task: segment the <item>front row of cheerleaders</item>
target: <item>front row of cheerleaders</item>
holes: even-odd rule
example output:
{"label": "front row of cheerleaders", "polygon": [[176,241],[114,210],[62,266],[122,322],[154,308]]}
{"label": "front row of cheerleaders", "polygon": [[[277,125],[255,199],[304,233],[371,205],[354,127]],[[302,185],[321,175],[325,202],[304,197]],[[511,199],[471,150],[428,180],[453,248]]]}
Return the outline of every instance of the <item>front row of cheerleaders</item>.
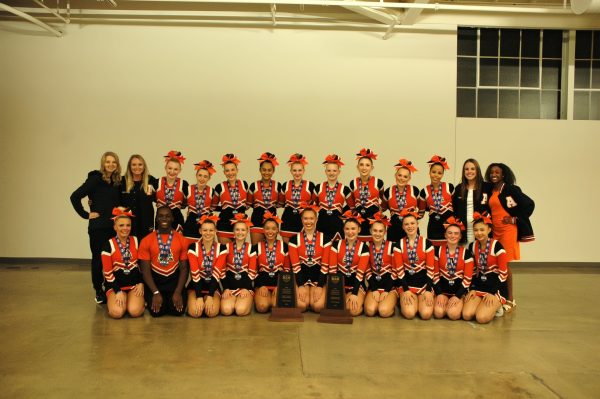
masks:
{"label": "front row of cheerleaders", "polygon": [[489,217],[475,212],[473,224],[475,239],[467,248],[459,245],[465,226],[451,216],[444,225],[446,242],[437,248],[419,234],[417,212],[403,211],[402,226],[406,234],[397,244],[385,239],[390,220],[379,212],[368,219],[372,242],[358,240],[363,217],[348,210],[342,216],[344,237],[328,243],[317,229],[318,207],[306,204],[299,211],[303,231],[291,237],[287,244],[277,238],[280,231],[281,220],[269,211],[263,214],[262,228],[266,239],[252,246],[247,240],[253,223],[242,213],[236,214],[229,222],[233,228],[233,241],[221,245],[216,238],[218,216],[204,215],[198,220],[200,239],[191,244],[172,227],[173,215],[169,207],[157,209],[156,230],[144,238],[139,245],[136,237],[130,235],[133,214],[124,208],[113,209],[115,236],[107,242],[101,254],[107,289],[109,316],[119,319],[127,313],[133,318],[143,315],[144,303],[153,317],[166,314],[181,315],[186,311],[190,317],[251,314],[253,305],[258,313],[268,312],[275,305],[278,273],[282,271],[294,271],[297,287],[297,307],[319,313],[325,306],[327,275],[337,273],[345,275],[346,306],[352,315],[392,317],[398,304],[403,318],[411,319],[418,315],[421,319],[440,318],[476,320],[480,323],[489,323],[496,315],[500,315],[507,296],[507,264],[505,251],[499,241],[490,238],[492,222]]}

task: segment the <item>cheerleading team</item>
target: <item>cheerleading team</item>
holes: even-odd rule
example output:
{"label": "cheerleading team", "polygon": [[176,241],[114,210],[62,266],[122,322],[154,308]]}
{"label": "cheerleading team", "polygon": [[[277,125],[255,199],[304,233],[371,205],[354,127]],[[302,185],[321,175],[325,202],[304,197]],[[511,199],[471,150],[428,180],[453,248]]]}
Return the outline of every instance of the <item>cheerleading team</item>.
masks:
{"label": "cheerleading team", "polygon": [[471,320],[475,318],[481,324],[489,323],[496,315],[501,316],[503,312],[502,305],[506,303],[506,282],[508,271],[506,252],[499,241],[489,237],[493,224],[489,216],[475,212],[473,216],[473,226],[475,241],[468,247],[474,258],[474,269],[471,289],[465,299],[462,314],[463,320]]}
{"label": "cheerleading team", "polygon": [[319,207],[319,211],[317,225],[317,230],[323,233],[326,242],[341,238],[343,233],[343,222],[341,218],[342,213],[346,210],[346,200],[351,194],[350,189],[338,181],[341,169],[344,164],[339,156],[335,154],[329,154],[323,163],[327,180],[316,187],[315,196],[315,202]]}
{"label": "cheerleading team", "polygon": [[220,310],[221,289],[220,278],[227,261],[228,248],[226,244],[219,244],[216,237],[216,224],[218,220],[217,216],[205,214],[201,216],[197,223],[199,227],[200,240],[191,244],[188,249],[188,258],[191,280],[187,288],[188,292],[187,313],[190,317],[198,318],[204,315],[210,318],[217,316]]}
{"label": "cheerleading team", "polygon": [[256,277],[256,256],[251,245],[247,240],[252,222],[242,213],[237,213],[230,222],[233,228],[234,240],[228,244],[228,252],[226,260],[226,269],[222,272],[220,277],[222,281],[224,291],[221,300],[221,314],[227,316],[234,314],[240,316],[245,316],[251,313],[253,301],[253,281]]}
{"label": "cheerleading team", "polygon": [[434,304],[435,260],[434,247],[430,241],[424,237],[420,236],[418,223],[419,217],[418,213],[405,210],[401,214],[406,237],[400,240],[394,251],[394,259],[396,267],[396,273],[399,285],[398,290],[400,301],[400,309],[402,316],[408,319],[412,319],[418,314],[422,320],[429,320],[433,314]]}
{"label": "cheerleading team", "polygon": [[292,179],[282,184],[280,194],[280,206],[284,208],[282,216],[281,230],[280,234],[284,242],[288,243],[291,237],[296,236],[302,229],[302,222],[300,214],[301,213],[303,204],[312,204],[315,199],[315,187],[313,183],[304,179],[305,167],[308,163],[305,156],[299,153],[296,153],[291,155],[287,163],[290,168]]}
{"label": "cheerleading team", "polygon": [[370,229],[372,241],[369,245],[369,266],[366,273],[366,279],[368,283],[368,289],[365,297],[364,310],[366,316],[374,316],[378,315],[383,318],[394,316],[395,308],[398,299],[396,290],[397,282],[396,269],[394,265],[394,243],[386,239],[386,232],[390,225],[388,218],[379,211],[369,221],[371,226]]}
{"label": "cheerleading team", "polygon": [[259,162],[259,171],[261,175],[261,179],[251,183],[248,190],[247,201],[248,207],[253,208],[251,219],[253,225],[250,230],[251,240],[252,246],[265,239],[264,231],[262,226],[265,212],[277,215],[277,208],[279,200],[280,185],[272,179],[275,169],[278,164],[276,156],[269,152],[264,152],[258,160]]}
{"label": "cheerleading team", "polygon": [[183,165],[186,158],[182,156],[181,152],[175,151],[171,151],[164,156],[165,164],[165,170],[166,174],[160,179],[156,188],[156,203],[157,209],[166,206],[172,210],[173,220],[172,227],[179,232],[183,232],[184,219],[182,211],[186,206],[186,198],[188,194],[188,183],[179,177]]}
{"label": "cheerleading team", "polygon": [[357,164],[357,168],[359,176],[351,181],[348,185],[351,193],[347,200],[349,208],[356,213],[359,213],[363,219],[359,235],[360,241],[370,241],[371,239],[369,230],[370,226],[368,219],[381,210],[381,204],[384,188],[384,182],[380,179],[374,177],[371,174],[374,168],[373,161],[377,159],[377,155],[368,148],[363,148],[356,154]]}
{"label": "cheerleading team", "polygon": [[363,218],[349,210],[342,215],[344,222],[343,228],[344,234],[344,238],[331,242],[329,253],[329,274],[341,273],[344,277],[344,283],[346,306],[352,316],[362,315],[365,298],[366,289],[365,278],[369,263],[369,247],[367,243],[358,240],[361,225]]}
{"label": "cheerleading team", "polygon": [[[516,179],[512,170],[506,165],[502,163],[493,163],[488,166],[485,175],[486,181],[490,182],[493,187],[489,202],[493,227],[493,235],[502,245],[506,252],[506,260],[509,262],[520,259],[520,249],[519,242],[529,242],[535,239],[531,223],[529,219],[533,212],[535,207],[534,201],[526,195],[522,191],[516,184]],[[507,280],[508,296],[507,300],[503,307],[506,312],[511,312],[516,305],[513,295],[512,274],[509,263]]]}
{"label": "cheerleading team", "polygon": [[139,317],[143,315],[144,309],[144,287],[141,274],[138,265],[138,238],[130,234],[132,230],[132,219],[134,215],[130,211],[123,208],[114,208],[112,213],[116,235],[105,243],[102,252],[102,262],[107,298],[107,307],[109,316],[116,319],[122,318],[126,313],[133,317]]}
{"label": "cheerleading team", "polygon": [[318,207],[311,205],[304,205],[300,212],[302,230],[289,240],[289,253],[290,263],[296,279],[297,289],[297,306],[303,311],[310,309],[318,314],[325,307],[325,287],[327,275],[329,271],[329,255],[330,243],[325,242],[323,234],[316,229],[318,214]]}
{"label": "cheerleading team", "polygon": [[256,267],[257,273],[254,283],[254,299],[256,311],[260,313],[266,313],[276,304],[277,288],[277,281],[279,272],[290,270],[290,266],[288,252],[288,245],[278,238],[279,230],[281,219],[267,210],[263,216],[263,228],[265,240],[257,243],[254,247],[253,251],[256,255]]}
{"label": "cheerleading team", "polygon": [[147,235],[153,231],[154,225],[154,204],[155,188],[158,184],[158,180],[149,173],[145,159],[140,154],[134,154],[129,159],[121,188],[121,205],[131,211],[135,216],[132,221],[131,234],[135,236],[140,241]]}
{"label": "cheerleading team", "polygon": [[202,216],[210,214],[212,210],[214,193],[212,189],[208,184],[211,177],[216,171],[212,163],[206,159],[194,165],[195,169],[196,184],[190,185],[187,200],[188,214],[183,229],[183,235],[191,241],[197,241],[201,236],[198,227],[199,220]]}
{"label": "cheerleading team", "polygon": [[420,192],[418,188],[409,184],[413,173],[417,171],[411,161],[404,159],[400,159],[396,165],[395,180],[396,184],[386,189],[383,194],[383,200],[382,205],[383,209],[389,209],[391,224],[387,231],[387,239],[393,242],[397,242],[406,235],[402,227],[402,219],[401,214],[404,209],[413,212],[418,212],[418,201]]}
{"label": "cheerleading team", "polygon": [[445,241],[445,233],[444,224],[449,217],[453,215],[452,196],[455,187],[450,183],[442,182],[445,170],[449,169],[446,159],[435,154],[427,163],[429,164],[429,175],[431,183],[421,190],[419,200],[419,206],[421,213],[428,212],[429,218],[427,228],[427,239],[435,246],[442,245]]}
{"label": "cheerleading team", "polygon": [[[103,286],[103,269],[101,253],[106,242],[115,235],[114,224],[112,219],[112,209],[120,205],[121,177],[121,169],[118,156],[113,152],[105,152],[102,156],[100,162],[100,169],[89,172],[86,181],[70,195],[70,201],[77,214],[88,221],[89,244],[92,256],[91,265],[91,275],[93,288],[95,292],[95,302],[99,304],[106,303],[106,296]],[[89,212],[84,209],[82,201],[86,196],[90,207]]]}
{"label": "cheerleading team", "polygon": [[436,294],[436,298],[434,308],[434,317],[439,319],[446,316],[453,321],[462,318],[463,300],[468,291],[471,284],[473,272],[473,261],[471,253],[467,248],[459,245],[462,233],[465,229],[464,225],[452,216],[446,220],[445,226],[445,232],[446,242],[440,246],[436,248],[435,262],[436,272],[436,277],[434,287]]}
{"label": "cheerleading team", "polygon": [[248,185],[245,181],[238,179],[238,166],[241,162],[233,153],[223,155],[221,164],[226,180],[221,183],[214,188],[213,207],[220,211],[219,220],[217,223],[217,234],[219,242],[223,244],[229,244],[234,238],[233,226],[230,221],[238,214],[244,214],[247,209],[247,199]]}

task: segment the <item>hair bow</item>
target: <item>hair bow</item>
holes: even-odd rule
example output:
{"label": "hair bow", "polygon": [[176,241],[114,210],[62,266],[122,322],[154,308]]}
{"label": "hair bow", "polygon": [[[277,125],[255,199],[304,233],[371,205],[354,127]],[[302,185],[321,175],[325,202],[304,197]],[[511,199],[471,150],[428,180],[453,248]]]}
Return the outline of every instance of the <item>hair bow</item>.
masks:
{"label": "hair bow", "polygon": [[164,156],[166,162],[171,161],[169,160],[174,160],[180,163],[180,164],[184,164],[184,162],[186,158],[182,156],[181,152],[173,150],[170,150],[167,155]]}
{"label": "hair bow", "polygon": [[264,213],[263,220],[263,224],[270,220],[272,220],[276,222],[279,226],[282,222],[282,220],[275,214],[270,213],[272,212],[267,211]]}
{"label": "hair bow", "polygon": [[419,216],[418,212],[412,211],[407,208],[405,208],[400,212],[400,216],[403,218],[408,217],[406,216],[411,216],[418,220],[419,220]]}
{"label": "hair bow", "polygon": [[473,224],[474,224],[480,221],[483,221],[485,224],[492,225],[492,221],[488,214],[484,213],[474,212],[473,215]]}
{"label": "hair bow", "polygon": [[427,163],[430,164],[430,167],[436,164],[438,164],[442,165],[445,170],[449,170],[450,169],[448,163],[446,162],[446,158],[442,157],[438,155],[434,155]]}
{"label": "hair bow", "polygon": [[325,164],[331,163],[336,164],[341,167],[342,166],[344,166],[344,164],[341,159],[337,154],[330,154],[324,159],[326,160],[322,163]]}
{"label": "hair bow", "polygon": [[382,223],[386,228],[390,226],[391,224],[388,218],[382,212],[378,212],[373,215],[373,217],[368,219],[370,224],[378,223]]}
{"label": "hair bow", "polygon": [[195,166],[195,170],[197,171],[203,169],[207,170],[209,174],[209,175],[213,175],[216,171],[214,168],[213,164],[209,161],[208,160],[204,160],[202,161],[194,164]]}
{"label": "hair bow", "polygon": [[344,222],[350,221],[354,221],[361,225],[364,220],[360,215],[354,213],[350,210],[345,211],[340,217]]}
{"label": "hair bow", "polygon": [[366,148],[362,148],[356,155],[356,159],[358,160],[362,158],[368,158],[372,160],[376,160],[377,158],[377,154],[376,154],[370,149]]}
{"label": "hair bow", "polygon": [[130,218],[135,217],[131,211],[127,208],[118,207],[114,207],[112,211],[112,216],[113,214],[112,220],[115,220],[119,218],[124,217]]}
{"label": "hair bow", "polygon": [[400,159],[398,163],[395,165],[396,169],[404,168],[408,170],[412,173],[417,171],[417,170],[413,165],[412,161],[410,161],[406,159],[402,158],[404,159]]}
{"label": "hair bow", "polygon": [[197,223],[201,225],[207,222],[215,224],[219,221],[219,217],[215,215],[209,214],[204,214],[206,215],[202,215],[199,219]]}
{"label": "hair bow", "polygon": [[252,223],[247,217],[244,213],[237,213],[232,220],[231,218],[230,220],[232,225],[236,225],[235,224],[240,222],[246,224],[247,227],[252,227],[253,225]]}
{"label": "hair bow", "polygon": [[290,166],[295,163],[299,163],[303,165],[304,166],[308,164],[307,160],[305,156],[299,153],[296,153],[291,155],[287,163]]}
{"label": "hair bow", "polygon": [[260,165],[261,165],[265,162],[271,162],[273,166],[277,166],[279,165],[276,157],[274,153],[266,152],[262,154],[258,160]]}
{"label": "hair bow", "polygon": [[223,155],[221,165],[223,166],[227,164],[228,163],[232,163],[236,165],[236,166],[239,165],[240,161],[234,154],[230,153]]}
{"label": "hair bow", "polygon": [[447,222],[443,224],[445,230],[452,226],[456,226],[460,228],[460,230],[464,231],[466,229],[465,228],[464,224],[453,216],[451,216],[445,221]]}

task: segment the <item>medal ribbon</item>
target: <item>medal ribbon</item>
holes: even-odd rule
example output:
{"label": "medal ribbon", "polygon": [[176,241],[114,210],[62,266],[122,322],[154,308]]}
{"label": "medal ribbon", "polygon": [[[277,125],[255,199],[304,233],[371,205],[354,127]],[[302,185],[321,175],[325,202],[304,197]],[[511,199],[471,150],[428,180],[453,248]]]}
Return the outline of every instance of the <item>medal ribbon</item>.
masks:
{"label": "medal ribbon", "polygon": [[246,251],[247,243],[244,243],[241,250],[239,252],[237,249],[237,245],[234,244],[234,263],[235,269],[237,274],[240,274],[242,270],[242,264],[244,255]]}
{"label": "medal ribbon", "polygon": [[368,182],[364,185],[363,186],[362,181],[359,177],[358,179],[357,177],[360,202],[362,207],[366,209],[369,197],[369,191]]}
{"label": "medal ribbon", "polygon": [[397,202],[398,213],[399,212],[401,212],[404,208],[406,204],[406,198],[407,188],[408,187],[404,186],[402,194],[400,196],[399,190],[397,186],[394,187],[395,191],[395,198]]}
{"label": "medal ribbon", "polygon": [[260,182],[259,183],[261,188],[263,200],[265,205],[265,208],[269,208],[271,206],[272,192],[273,183],[272,179],[269,183],[269,187],[267,188],[263,185],[262,181]]}
{"label": "medal ribbon", "polygon": [[326,199],[328,207],[331,210],[333,206],[334,199],[337,192],[339,186],[339,182],[336,182],[334,188],[330,189],[328,183],[325,183],[326,189]]}
{"label": "medal ribbon", "polygon": [[446,249],[446,267],[450,275],[450,276],[454,276],[456,269],[458,261],[459,252],[459,248],[457,247],[453,256],[454,257],[450,257],[449,250],[447,246]]}
{"label": "medal ribbon", "polygon": [[414,242],[414,246],[412,248],[410,245],[408,237],[405,238],[406,242],[406,246],[408,254],[409,262],[412,268],[417,262],[417,251],[419,240],[419,234],[417,234],[417,235]]}
{"label": "medal ribbon", "polygon": [[233,208],[237,208],[240,196],[240,191],[238,185],[238,181],[236,181],[234,187],[231,187],[227,181],[227,187],[229,191],[232,202],[232,204]]}
{"label": "medal ribbon", "polygon": [[173,202],[176,189],[176,188],[179,184],[179,178],[176,178],[176,179],[172,187],[168,187],[166,178],[163,177],[164,188],[165,192],[165,201],[167,205],[169,205]]}
{"label": "medal ribbon", "polygon": [[115,239],[118,245],[119,250],[124,263],[125,268],[128,268],[128,265],[130,261],[132,255],[130,251],[130,237],[127,237],[126,243],[125,246],[122,245],[120,240],[117,236]]}
{"label": "medal ribbon", "polygon": [[479,254],[479,267],[484,274],[486,270],[488,265],[488,257],[490,249],[490,244],[491,240],[488,238],[486,245],[485,251],[481,251],[481,247],[478,249],[480,249]]}
{"label": "medal ribbon", "polygon": [[274,269],[276,257],[276,248],[277,242],[275,242],[271,251],[269,248],[269,244],[265,242],[266,256],[267,259],[269,270],[272,274],[276,271]]}
{"label": "medal ribbon", "polygon": [[205,204],[206,195],[207,187],[203,188],[201,196],[199,193],[199,189],[197,184],[195,187],[194,197],[196,205],[196,210],[198,219],[199,219]]}
{"label": "medal ribbon", "polygon": [[208,278],[207,279],[212,277],[212,273],[214,260],[216,254],[216,250],[217,244],[213,244],[211,249],[208,254],[205,252],[205,248],[203,244],[199,243],[200,247],[201,246],[203,258],[203,262],[202,263],[204,268],[205,274],[205,278]]}
{"label": "medal ribbon", "polygon": [[344,259],[346,270],[346,274],[351,274],[351,270],[352,264],[356,250],[357,245],[358,243],[358,239],[350,249],[350,247],[348,241],[345,242],[346,246],[346,250],[345,254]]}
{"label": "medal ribbon", "polygon": [[315,254],[316,238],[316,232],[314,233],[313,238],[309,243],[307,236],[305,232],[303,232],[303,236],[306,248],[306,254],[309,260],[310,261],[311,261]]}
{"label": "medal ribbon", "polygon": [[432,195],[434,204],[435,212],[440,213],[442,206],[443,199],[442,192],[442,183],[440,183],[438,190],[434,190],[433,186],[431,186],[432,191]]}
{"label": "medal ribbon", "polygon": [[167,265],[172,258],[171,251],[171,247],[173,236],[173,231],[171,228],[167,242],[163,243],[161,238],[161,234],[157,232],[158,243],[159,247],[159,263],[164,266]]}
{"label": "medal ribbon", "polygon": [[295,208],[296,207],[297,208],[300,202],[301,196],[301,192],[303,185],[304,180],[302,180],[299,187],[296,187],[293,181],[291,181],[292,187],[292,200]]}
{"label": "medal ribbon", "polygon": [[380,251],[376,249],[374,243],[373,246],[373,254],[375,270],[376,275],[379,275],[382,265],[384,246],[385,248],[385,243],[382,243]]}

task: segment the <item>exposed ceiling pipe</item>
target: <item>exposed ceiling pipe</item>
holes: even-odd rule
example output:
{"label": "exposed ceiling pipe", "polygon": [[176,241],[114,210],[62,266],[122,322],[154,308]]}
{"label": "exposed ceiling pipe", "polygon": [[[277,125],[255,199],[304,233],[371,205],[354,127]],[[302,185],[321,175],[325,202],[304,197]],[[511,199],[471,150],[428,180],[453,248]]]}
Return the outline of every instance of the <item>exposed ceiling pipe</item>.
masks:
{"label": "exposed ceiling pipe", "polygon": [[32,0],[37,4],[41,6],[41,7],[45,9],[59,19],[68,24],[70,22],[68,21],[70,20],[66,19],[56,12],[45,5],[42,1],[38,0]]}
{"label": "exposed ceiling pipe", "polygon": [[7,5],[3,3],[0,3],[0,9],[4,10],[20,17],[42,28],[58,37],[62,37],[62,33],[49,25],[32,16],[12,7]]}

